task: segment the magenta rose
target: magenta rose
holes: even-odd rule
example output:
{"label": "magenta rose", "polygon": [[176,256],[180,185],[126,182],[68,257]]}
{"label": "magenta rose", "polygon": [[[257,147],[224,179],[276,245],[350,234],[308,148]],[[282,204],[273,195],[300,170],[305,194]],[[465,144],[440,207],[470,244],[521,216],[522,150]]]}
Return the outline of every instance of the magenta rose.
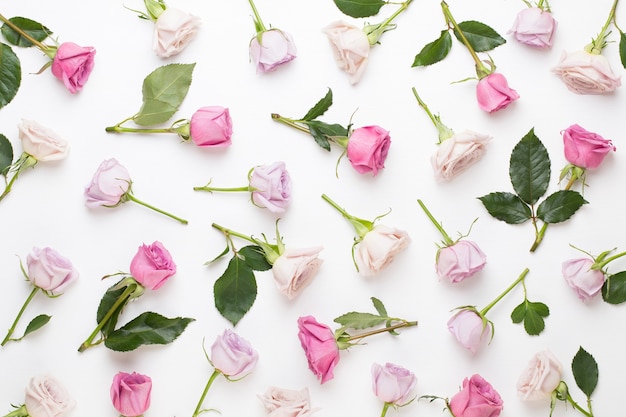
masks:
{"label": "magenta rose", "polygon": [[594,263],[593,259],[585,258],[565,260],[562,265],[562,274],[566,282],[574,291],[580,300],[585,301],[592,299],[599,293],[606,279],[604,273],[600,270],[594,270],[590,269]]}
{"label": "magenta rose", "polygon": [[387,157],[391,141],[388,131],[378,126],[375,125],[371,126],[367,126],[355,129],[350,135],[347,146],[347,155],[350,162],[355,169],[361,174],[371,172],[375,176],[380,169],[384,168],[384,163]]}
{"label": "magenta rose", "polygon": [[67,286],[79,277],[79,273],[74,268],[71,262],[53,249],[46,247],[42,249],[34,247],[31,253],[28,254],[26,262],[28,271],[28,280],[35,286],[54,295],[61,294]]}
{"label": "magenta rose", "polygon": [[475,354],[479,348],[493,333],[491,324],[483,319],[477,312],[471,309],[462,309],[451,317],[447,324],[449,331],[464,348]]}
{"label": "magenta rose", "polygon": [[291,200],[291,179],[287,170],[284,162],[275,162],[271,164],[255,167],[251,172],[249,178],[249,185],[252,190],[252,200],[254,204],[260,207],[266,208],[273,213],[280,214],[285,212]]}
{"label": "magenta rose", "polygon": [[492,385],[478,374],[474,374],[469,379],[465,378],[463,382],[461,391],[452,397],[449,404],[450,410],[455,417],[498,417],[503,409],[503,401],[499,394],[492,386]]}
{"label": "magenta rose", "polygon": [[265,73],[274,71],[282,65],[291,61],[296,58],[296,47],[292,37],[289,33],[276,29],[270,29],[252,38],[249,47],[249,52],[250,58],[255,65],[257,73]]}
{"label": "magenta rose", "polygon": [[461,240],[453,245],[442,248],[438,250],[436,260],[436,271],[440,278],[444,278],[453,283],[458,283],[471,276],[483,269],[486,263],[486,256],[475,242],[466,240]]}
{"label": "magenta rose", "polygon": [[220,106],[209,106],[198,109],[192,116],[190,122],[190,137],[197,146],[206,147],[225,147],[231,145],[232,127],[232,120],[228,109]]}
{"label": "magenta rose", "polygon": [[258,360],[258,353],[252,347],[249,342],[230,329],[226,329],[223,334],[217,337],[211,348],[211,362],[216,369],[230,379],[240,379],[252,372]]}
{"label": "magenta rose", "polygon": [[67,89],[73,94],[80,91],[87,81],[94,66],[94,57],[96,52],[93,47],[83,47],[71,42],[65,42],[59,46],[53,59],[51,66],[51,71],[56,78],[62,81]]}
{"label": "magenta rose", "polygon": [[84,194],[86,198],[86,206],[92,208],[100,206],[111,207],[115,206],[120,203],[122,198],[127,192],[132,184],[128,170],[115,159],[111,158],[103,161],[99,166],[90,183],[86,188]]}
{"label": "magenta rose", "polygon": [[416,384],[417,380],[414,373],[400,366],[390,363],[386,363],[384,367],[374,362],[371,369],[372,379],[372,388],[375,395],[382,401],[386,403],[401,406],[406,404],[412,400],[412,391]]}
{"label": "magenta rose", "polygon": [[144,245],[140,246],[136,254],[131,261],[130,272],[135,280],[145,287],[154,290],[158,289],[172,276],[176,273],[176,265],[167,249],[163,246],[161,242],[156,241],[150,245]]}
{"label": "magenta rose", "polygon": [[487,76],[479,80],[476,90],[476,94],[479,106],[483,110],[487,112],[492,113],[504,108],[519,98],[519,94],[516,91],[509,87],[506,78],[501,73],[492,73]]}
{"label": "magenta rose", "polygon": [[333,370],[340,358],[339,351],[333,332],[329,327],[316,321],[313,316],[304,316],[298,318],[298,326],[299,330],[298,335],[302,348],[304,349],[310,370],[315,374],[322,384],[330,380],[334,377]]}
{"label": "magenta rose", "polygon": [[562,132],[563,137],[565,158],[573,165],[583,168],[597,168],[602,162],[608,153],[616,149],[611,140],[605,139],[596,133],[590,132],[575,123]]}
{"label": "magenta rose", "polygon": [[541,48],[550,48],[552,45],[552,41],[557,25],[556,21],[550,12],[543,10],[538,7],[527,7],[518,13],[512,27],[508,32],[513,35],[516,40],[526,45]]}
{"label": "magenta rose", "polygon": [[143,415],[150,405],[151,397],[152,381],[149,376],[140,374],[135,372],[131,374],[123,372],[119,372],[114,376],[110,391],[110,395],[114,407],[123,417],[134,417]]}

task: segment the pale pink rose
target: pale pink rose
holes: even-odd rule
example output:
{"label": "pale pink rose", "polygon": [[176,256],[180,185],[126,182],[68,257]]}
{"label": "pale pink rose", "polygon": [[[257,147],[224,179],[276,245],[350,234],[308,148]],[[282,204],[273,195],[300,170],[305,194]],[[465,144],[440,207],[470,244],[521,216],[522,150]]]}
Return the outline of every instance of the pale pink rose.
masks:
{"label": "pale pink rose", "polygon": [[130,265],[130,272],[134,279],[145,287],[154,290],[158,289],[172,276],[176,273],[176,266],[168,250],[163,246],[161,242],[156,241],[149,245],[144,245],[140,246]]}
{"label": "pale pink rose", "polygon": [[592,299],[600,292],[606,278],[604,274],[601,270],[592,270],[590,269],[594,262],[591,258],[579,258],[565,261],[562,265],[562,274],[566,282],[574,291],[580,300],[585,301]]}
{"label": "pale pink rose", "polygon": [[436,260],[436,271],[440,278],[446,279],[452,283],[457,283],[472,276],[484,268],[486,261],[486,256],[475,242],[466,240],[461,240],[453,245],[442,248],[438,250]]}
{"label": "pale pink rose", "polygon": [[350,135],[347,146],[347,156],[350,162],[357,172],[361,174],[372,172],[374,177],[380,169],[384,168],[384,163],[386,159],[391,142],[389,132],[379,126],[374,125],[357,128]]}
{"label": "pale pink rose", "polygon": [[287,32],[282,31],[278,29],[270,29],[252,38],[249,47],[249,52],[250,58],[255,65],[257,73],[265,73],[275,71],[278,67],[295,59],[297,51],[292,36]]}
{"label": "pale pink rose", "polygon": [[159,57],[166,58],[180,53],[193,39],[196,35],[201,22],[200,18],[179,9],[168,7],[160,14],[155,23],[153,37],[153,49]]}
{"label": "pale pink rose", "polygon": [[229,379],[240,379],[251,373],[258,361],[258,353],[252,347],[248,341],[230,329],[226,329],[223,334],[217,337],[211,348],[211,361],[216,370],[218,370]]}
{"label": "pale pink rose", "polygon": [[581,50],[570,53],[563,51],[559,63],[551,70],[561,78],[569,90],[578,94],[603,94],[612,92],[621,85],[620,77],[615,75],[607,59],[602,54],[594,54]]}
{"label": "pale pink rose", "polygon": [[372,380],[372,388],[375,395],[383,402],[399,406],[405,405],[413,399],[412,391],[417,382],[416,376],[409,370],[397,365],[390,363],[386,363],[384,367],[380,364],[374,363],[371,368]]}
{"label": "pale pink rose", "polygon": [[605,139],[596,133],[590,132],[578,125],[575,124],[562,131],[565,157],[569,163],[582,168],[589,169],[597,168],[602,162],[606,156],[611,151],[615,151],[616,149],[611,140]]}
{"label": "pale pink rose", "polygon": [[232,120],[228,109],[220,106],[209,106],[198,109],[192,116],[190,122],[190,137],[197,146],[206,147],[223,147],[230,146],[232,133]]}
{"label": "pale pink rose", "polygon": [[520,376],[517,383],[517,389],[518,393],[523,400],[534,401],[536,400],[549,399],[561,381],[562,367],[559,361],[549,350],[537,352],[530,360],[527,367]]}
{"label": "pale pink rose", "polygon": [[51,376],[43,375],[31,377],[28,385],[25,390],[25,407],[30,417],[60,417],[66,414],[75,407],[75,402],[65,387],[57,380]]}
{"label": "pale pink rose", "polygon": [[368,61],[368,57],[370,50],[370,44],[367,36],[364,31],[357,27],[341,21],[336,21],[324,28],[323,31],[327,36],[332,47],[335,59],[339,68],[345,71],[350,77],[350,83],[355,84],[360,80],[365,70]]}
{"label": "pale pink rose", "polygon": [[448,330],[464,348],[475,354],[482,344],[494,334],[490,323],[482,319],[475,311],[466,309],[461,309],[451,317],[447,324]]}
{"label": "pale pink rose", "polygon": [[131,374],[123,372],[119,372],[114,376],[110,390],[110,396],[114,407],[123,417],[134,417],[143,415],[150,405],[151,399],[152,380],[149,376],[140,374],[135,372]]}
{"label": "pale pink rose", "polygon": [[52,74],[58,79],[62,81],[67,89],[73,94],[80,91],[88,80],[89,76],[93,69],[94,65],[94,57],[96,52],[93,47],[83,47],[71,42],[66,42],[59,45],[51,66]]}
{"label": "pale pink rose", "polygon": [[64,159],[67,155],[69,151],[69,145],[67,141],[59,136],[57,133],[45,127],[34,121],[22,119],[21,123],[18,126],[19,137],[24,151],[39,161],[51,161]]}
{"label": "pale pink rose", "polygon": [[339,349],[332,330],[327,326],[316,321],[313,316],[304,316],[298,318],[298,335],[302,348],[304,349],[310,370],[315,374],[322,384],[330,380],[334,377],[333,370],[340,360]]}
{"label": "pale pink rose", "polygon": [[514,89],[510,88],[506,79],[501,73],[492,73],[479,80],[476,89],[476,95],[478,102],[480,108],[487,112],[492,113],[505,108],[520,97],[518,93]]}
{"label": "pale pink rose", "polygon": [[57,251],[48,247],[41,249],[34,246],[32,252],[28,254],[26,261],[29,281],[35,286],[40,288],[54,295],[61,294],[65,288],[79,277],[79,274],[68,259],[59,254]]}
{"label": "pale pink rose", "polygon": [[557,23],[552,14],[537,7],[527,7],[519,12],[516,17],[512,27],[507,33],[512,34],[516,40],[526,45],[541,48],[550,48],[552,45],[552,41],[557,25]]}
{"label": "pale pink rose", "polygon": [[309,285],[319,270],[323,260],[318,258],[319,253],[323,247],[314,247],[303,249],[292,249],[288,248],[273,262],[272,269],[275,283],[280,292],[290,299],[295,298],[305,287]]}
{"label": "pale pink rose", "polygon": [[383,225],[378,225],[368,232],[357,245],[354,250],[354,257],[359,273],[363,276],[370,276],[375,274],[385,268],[394,260],[395,256],[406,248],[411,241],[409,235],[404,231]]}
{"label": "pale pink rose", "polygon": [[267,412],[269,417],[310,417],[317,409],[311,409],[309,392],[307,388],[296,390],[274,387],[270,387],[262,396],[258,396],[262,402]]}
{"label": "pale pink rose", "polygon": [[275,162],[271,164],[255,167],[251,172],[249,178],[249,185],[252,191],[252,200],[254,204],[260,207],[265,208],[276,214],[281,214],[285,212],[291,200],[291,178],[285,166],[285,162]]}
{"label": "pale pink rose", "polygon": [[86,200],[86,206],[90,208],[101,206],[111,207],[117,205],[120,201],[125,193],[129,190],[131,183],[130,176],[128,170],[115,159],[111,158],[103,161],[99,166],[90,183],[86,188],[84,193]]}
{"label": "pale pink rose", "polygon": [[468,378],[464,379],[461,391],[454,395],[449,402],[450,409],[454,417],[498,417],[503,409],[503,401],[500,395],[492,386],[492,385],[479,375],[475,374]]}
{"label": "pale pink rose", "polygon": [[449,181],[478,161],[483,155],[486,149],[486,144],[492,139],[490,136],[467,130],[455,134],[438,145],[437,152],[431,156],[431,163],[436,179],[442,181]]}

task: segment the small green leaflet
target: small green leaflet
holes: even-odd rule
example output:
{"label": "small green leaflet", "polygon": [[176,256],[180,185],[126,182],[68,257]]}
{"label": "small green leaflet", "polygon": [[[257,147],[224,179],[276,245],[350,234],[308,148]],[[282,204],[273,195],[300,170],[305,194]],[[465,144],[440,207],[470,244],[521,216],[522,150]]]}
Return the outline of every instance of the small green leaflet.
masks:
{"label": "small green leaflet", "polygon": [[43,314],[41,314],[32,319],[27,326],[23,335],[20,339],[24,338],[24,337],[33,332],[41,328],[48,323],[51,318],[51,316]]}
{"label": "small green leaflet", "polygon": [[[42,24],[27,18],[21,17],[14,17],[9,19],[13,24],[21,29],[37,41],[42,42],[52,34],[50,30]],[[10,44],[21,47],[29,47],[33,46],[33,43],[15,31],[5,23],[1,29],[2,34]]]}
{"label": "small green leaflet", "polygon": [[610,304],[620,304],[626,301],[626,271],[622,271],[615,274],[610,274],[603,284],[601,292],[603,300]]}
{"label": "small green leaflet", "polygon": [[580,347],[573,359],[571,365],[573,374],[577,385],[585,395],[589,398],[597,386],[599,373],[597,363],[591,354],[590,354],[581,347]]}
{"label": "small green leaflet", "polygon": [[[486,24],[476,21],[465,21],[458,24],[461,31],[472,47],[477,52],[484,52],[489,51],[507,42],[496,31]],[[460,35],[455,29],[454,34],[457,39],[462,42]]]}
{"label": "small green leaflet", "polygon": [[529,335],[538,335],[545,329],[544,317],[549,317],[549,309],[546,304],[539,302],[531,302],[526,299],[512,311],[511,316],[513,323],[521,323],[523,320],[524,328]]}
{"label": "small green leaflet", "polygon": [[0,109],[12,101],[18,91],[21,81],[21,66],[18,58],[9,46],[3,43],[0,43]]}
{"label": "small green leaflet", "polygon": [[348,137],[348,129],[338,124],[328,124],[324,122],[314,120],[305,123],[308,125],[311,134],[319,146],[328,151],[330,151],[330,142],[335,137]]}
{"label": "small green leaflet", "polygon": [[239,251],[239,255],[244,261],[252,270],[259,271],[265,271],[271,269],[272,265],[266,260],[265,254],[260,246],[252,245],[241,248]]}
{"label": "small green leaflet", "polygon": [[355,18],[368,17],[378,14],[383,5],[387,4],[387,1],[377,0],[334,0],[336,5],[342,13]]}
{"label": "small green leaflet", "polygon": [[[120,298],[125,289],[126,288],[114,289],[116,284],[108,289],[103,296],[98,307],[97,312],[96,323],[100,323],[104,318],[108,311],[111,310],[116,301]],[[106,338],[115,328],[121,312],[129,300],[121,304],[112,314],[106,324],[102,327],[101,331],[103,338]]]}
{"label": "small green leaflet", "polygon": [[374,297],[370,298],[376,310],[381,316],[388,317],[388,314],[385,307],[382,302],[378,299]]}
{"label": "small green leaflet", "polygon": [[537,217],[547,223],[560,223],[570,218],[582,205],[587,203],[579,192],[569,190],[560,190],[547,197],[537,208]]}
{"label": "small green leaflet", "polygon": [[311,121],[322,115],[329,109],[333,102],[333,98],[332,89],[328,88],[327,94],[314,105],[300,121]]}
{"label": "small green leaflet", "polygon": [[626,33],[622,32],[620,32],[619,53],[621,62],[624,68],[626,68]]}
{"label": "small green leaflet", "polygon": [[349,312],[334,319],[334,321],[342,326],[342,328],[350,328],[359,330],[377,326],[387,322],[392,319],[388,315],[382,301],[374,297],[370,297],[373,303],[375,308],[379,314],[378,315],[370,313],[354,312]]}
{"label": "small green leaflet", "polygon": [[13,149],[11,144],[7,137],[0,133],[0,175],[6,176],[11,166],[14,155],[13,154]]}
{"label": "small green leaflet", "polygon": [[442,30],[439,38],[423,47],[421,51],[417,54],[411,67],[422,66],[427,66],[438,62],[444,59],[450,51],[452,46],[452,39],[448,30]]}
{"label": "small green leaflet", "polygon": [[250,309],[255,301],[257,293],[257,285],[252,267],[243,259],[236,255],[230,260],[225,272],[214,282],[214,294],[215,306],[222,316],[232,323],[234,327]]}
{"label": "small green leaflet", "polygon": [[122,327],[110,333],[105,340],[105,346],[110,349],[116,351],[130,351],[135,349],[142,345],[153,344],[157,344],[162,345],[171,343],[182,333],[190,322],[195,320],[191,318],[168,318],[153,312],[145,312],[135,318]]}
{"label": "small green leaflet", "polygon": [[509,224],[520,224],[532,218],[532,211],[517,195],[507,192],[494,192],[479,198],[491,216],[496,218]]}
{"label": "small green leaflet", "polygon": [[550,177],[550,160],[546,148],[534,133],[534,129],[531,129],[516,145],[512,151],[509,166],[509,176],[514,189],[518,196],[527,204],[531,205],[536,203],[540,197],[544,195],[548,188]]}

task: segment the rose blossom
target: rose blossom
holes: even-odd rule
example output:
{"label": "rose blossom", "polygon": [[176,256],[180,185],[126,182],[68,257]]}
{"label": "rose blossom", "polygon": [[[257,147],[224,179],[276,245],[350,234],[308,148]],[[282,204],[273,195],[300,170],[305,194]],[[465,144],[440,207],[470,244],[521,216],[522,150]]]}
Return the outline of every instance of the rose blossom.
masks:
{"label": "rose blossom", "polygon": [[271,164],[255,167],[252,171],[249,178],[249,184],[252,191],[252,200],[255,205],[265,208],[276,214],[280,214],[284,213],[291,200],[291,179],[287,170],[284,162],[275,162]]}
{"label": "rose blossom", "polygon": [[535,354],[528,363],[527,367],[521,375],[517,383],[517,389],[518,393],[522,399],[532,401],[550,398],[552,393],[560,383],[561,379],[562,366],[555,356],[548,349]]}
{"label": "rose blossom", "polygon": [[364,31],[350,24],[341,21],[337,21],[325,27],[323,31],[327,36],[332,47],[333,51],[338,67],[350,75],[350,83],[355,84],[359,81],[367,65],[370,48],[370,44],[367,36]]}
{"label": "rose blossom", "polygon": [[479,106],[483,110],[490,113],[495,112],[506,107],[515,100],[519,99],[519,95],[516,91],[509,87],[506,78],[501,73],[492,73],[479,80],[476,89],[476,94]]}
{"label": "rose blossom", "polygon": [[503,402],[498,392],[483,378],[477,374],[473,374],[470,379],[465,378],[462,386],[462,390],[452,397],[449,404],[452,414],[456,417],[498,417],[503,409]]}
{"label": "rose blossom", "polygon": [[307,388],[296,390],[286,389],[275,387],[270,387],[263,396],[258,396],[262,402],[270,417],[310,417],[316,409],[311,409],[309,392]]}
{"label": "rose blossom", "polygon": [[291,249],[287,248],[274,262],[272,266],[272,270],[275,282],[280,292],[285,295],[289,300],[295,298],[305,287],[309,285],[317,273],[323,261],[317,257],[323,247],[313,247],[315,248],[297,249]]}
{"label": "rose blossom", "polygon": [[140,246],[130,265],[130,273],[140,284],[152,290],[158,290],[170,277],[176,273],[176,265],[167,249],[163,246],[161,242],[156,241],[149,245],[144,245]]}
{"label": "rose blossom", "polygon": [[574,124],[563,131],[564,151],[567,161],[576,166],[587,169],[597,168],[601,163],[609,152],[616,149],[611,140],[605,139],[596,133],[590,132],[578,125]]}
{"label": "rose blossom", "polygon": [[114,376],[110,390],[110,396],[114,407],[123,417],[134,417],[143,415],[150,405],[151,397],[152,381],[149,376],[140,374],[135,372],[131,374],[123,372],[119,372]]}
{"label": "rose blossom", "polygon": [[371,369],[372,379],[372,388],[375,395],[382,401],[386,403],[401,406],[411,401],[411,390],[415,387],[417,380],[413,372],[392,363],[386,363],[384,367],[374,362]]}
{"label": "rose blossom", "polygon": [[249,52],[250,58],[255,65],[257,73],[265,73],[274,71],[280,66],[295,59],[297,51],[292,37],[289,33],[276,29],[270,29],[252,38],[249,47]]}
{"label": "rose blossom", "polygon": [[483,322],[483,320],[474,310],[462,309],[451,317],[447,324],[449,331],[464,348],[475,354],[480,346],[489,336],[493,334],[492,327],[489,322]]}
{"label": "rose blossom", "polygon": [[393,261],[394,257],[408,246],[411,240],[407,233],[404,231],[382,225],[378,225],[368,232],[358,244],[355,248],[354,253],[355,260],[359,273],[363,276],[371,276],[388,266]]}
{"label": "rose blossom", "polygon": [[485,145],[491,140],[490,136],[467,130],[455,134],[438,145],[437,152],[431,156],[431,163],[436,179],[443,181],[447,181],[452,179],[478,161],[483,155],[486,149]]}
{"label": "rose blossom", "polygon": [[567,284],[573,289],[580,300],[586,301],[595,297],[600,292],[605,280],[605,274],[600,270],[592,270],[590,269],[594,262],[591,258],[579,258],[565,261],[562,265],[562,274]]}
{"label": "rose blossom", "polygon": [[196,35],[200,22],[199,18],[179,9],[167,7],[159,16],[154,25],[153,42],[153,49],[159,57],[166,58],[179,53],[187,46]]}
{"label": "rose blossom", "polygon": [[18,126],[19,136],[24,151],[39,161],[47,161],[60,160],[65,158],[69,151],[69,145],[66,140],[60,137],[53,131],[41,125],[34,121],[22,119],[21,123]]}
{"label": "rose blossom", "polygon": [[578,94],[602,94],[612,92],[621,85],[620,77],[614,74],[608,61],[603,55],[590,53],[583,50],[579,50],[571,53],[563,52],[559,62],[552,70],[555,73],[563,80],[569,90]]}
{"label": "rose blossom", "polygon": [[32,377],[28,385],[25,390],[25,407],[30,417],[61,417],[69,411],[75,406],[75,401],[70,396],[68,391],[61,383],[51,376],[41,375]]}
{"label": "rose blossom", "polygon": [[550,48],[552,45],[552,41],[557,25],[556,21],[550,12],[543,10],[538,7],[529,7],[522,10],[517,14],[512,27],[508,32],[510,34],[512,33],[515,39],[523,44],[539,48]]}
{"label": "rose blossom", "polygon": [[115,159],[111,158],[103,161],[99,166],[90,183],[86,188],[84,193],[86,198],[86,206],[90,208],[101,206],[114,206],[118,204],[125,193],[129,190],[131,183],[130,175],[126,168]]}
{"label": "rose blossom", "polygon": [[59,45],[51,65],[52,74],[58,79],[62,81],[67,89],[73,94],[81,90],[87,81],[94,66],[94,57],[96,52],[93,47],[83,47],[71,42],[66,42]]}
{"label": "rose blossom", "polygon": [[350,135],[347,146],[347,157],[354,168],[361,174],[371,172],[375,176],[380,169],[384,168],[384,163],[387,157],[391,141],[388,131],[378,126],[374,125],[357,128]]}
{"label": "rose blossom", "polygon": [[310,369],[316,376],[322,384],[330,380],[334,377],[333,370],[340,358],[339,351],[333,332],[328,326],[317,322],[313,316],[304,316],[298,318],[298,326],[299,330],[298,335],[301,345],[305,352]]}
{"label": "rose blossom", "polygon": [[192,116],[190,122],[190,137],[197,146],[206,147],[223,147],[231,145],[232,127],[232,120],[228,109],[220,106],[209,106],[198,109]]}
{"label": "rose blossom", "polygon": [[74,268],[71,262],[53,249],[46,247],[42,249],[34,247],[31,253],[28,254],[27,258],[28,280],[35,286],[54,295],[60,294],[68,285],[79,277],[79,273]]}
{"label": "rose blossom", "polygon": [[453,245],[442,248],[437,252],[436,267],[436,271],[439,277],[447,279],[452,283],[458,283],[471,276],[483,269],[486,263],[486,256],[475,242],[466,240],[461,240]]}
{"label": "rose blossom", "polygon": [[244,377],[250,373],[254,368],[258,360],[258,354],[252,347],[248,341],[229,329],[226,329],[223,334],[217,337],[211,348],[211,364],[229,379],[239,379]]}

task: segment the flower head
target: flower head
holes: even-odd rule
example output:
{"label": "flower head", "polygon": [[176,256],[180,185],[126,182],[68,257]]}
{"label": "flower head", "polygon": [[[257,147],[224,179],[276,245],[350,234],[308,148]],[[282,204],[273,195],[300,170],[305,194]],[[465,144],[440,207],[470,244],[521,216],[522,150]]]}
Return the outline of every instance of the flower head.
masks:
{"label": "flower head", "polygon": [[548,11],[538,7],[527,7],[518,13],[512,26],[508,33],[513,35],[517,41],[526,45],[538,48],[550,48],[552,45],[552,41],[558,24],[552,14]]}
{"label": "flower head", "polygon": [[153,49],[158,56],[162,58],[166,58],[180,53],[193,40],[197,33],[201,22],[200,18],[181,10],[175,8],[167,7],[159,16],[156,20],[154,25],[153,42]]}
{"label": "flower head", "polygon": [[78,278],[79,274],[68,259],[61,255],[55,250],[48,247],[41,249],[35,246],[30,254],[29,252],[26,260],[28,272],[28,278],[33,285],[53,295],[61,294],[67,286]]}
{"label": "flower head", "polygon": [[391,141],[388,131],[375,125],[358,128],[351,132],[347,145],[347,155],[350,162],[355,169],[361,174],[371,172],[375,176],[380,169],[384,168],[384,163],[387,157]]}
{"label": "flower head", "polygon": [[442,181],[448,181],[454,178],[482,158],[486,150],[486,144],[491,141],[491,137],[487,135],[474,132],[467,129],[448,138],[439,144],[436,153],[431,156],[431,163],[436,179]]}
{"label": "flower head", "polygon": [[272,29],[263,31],[251,39],[249,47],[249,51],[250,59],[255,65],[257,73],[262,73],[273,72],[282,65],[291,61],[296,58],[297,50],[292,36],[287,32],[277,29]]}
{"label": "flower head", "polygon": [[131,181],[129,171],[115,159],[111,158],[103,161],[99,166],[90,183],[85,190],[86,206],[90,208],[101,206],[114,206],[118,205],[131,186]]}
{"label": "flower head", "polygon": [[197,146],[204,147],[225,147],[231,145],[232,127],[232,120],[228,109],[220,106],[208,106],[198,109],[192,116],[190,122],[190,136],[192,140]]}
{"label": "flower head", "polygon": [[493,72],[488,75],[480,79],[476,88],[476,94],[479,106],[483,110],[487,112],[492,113],[505,108],[514,101],[519,99],[519,95],[516,91],[509,87],[507,80],[501,73]]}
{"label": "flower head", "polygon": [[93,47],[83,47],[71,42],[65,42],[58,46],[51,67],[51,71],[56,78],[62,81],[67,89],[73,94],[80,92],[87,81],[94,66],[94,57],[96,52]]}
{"label": "flower head", "polygon": [[558,63],[552,70],[557,75],[562,79],[568,89],[573,92],[579,94],[604,94],[612,92],[621,85],[620,77],[615,75],[606,57],[602,55],[589,52],[582,50],[569,53],[564,51]]}
{"label": "flower head", "polygon": [[361,78],[367,65],[370,48],[370,43],[368,38],[364,31],[353,25],[340,21],[336,21],[325,27],[323,31],[327,36],[333,51],[336,62],[339,68],[347,73],[350,77],[350,84],[356,84]]}
{"label": "flower head", "polygon": [[330,380],[334,377],[333,370],[340,360],[339,349],[332,330],[327,326],[316,321],[313,316],[303,316],[298,319],[298,335],[302,348],[304,349],[310,370],[315,374],[322,384]]}
{"label": "flower head", "polygon": [[291,200],[291,178],[285,166],[285,163],[281,161],[266,165],[258,166],[252,169],[249,176],[249,183],[251,191],[253,204],[265,208],[276,214],[281,214],[285,212]]}
{"label": "flower head", "polygon": [[299,390],[287,389],[275,387],[270,387],[262,396],[258,395],[270,417],[310,417],[317,409],[311,409],[309,392],[307,388]]}
{"label": "flower head", "polygon": [[45,375],[39,375],[31,378],[28,385],[25,390],[25,400],[24,404],[29,417],[60,417],[64,415],[74,408],[75,402],[67,390],[58,380],[51,376]]}
{"label": "flower head", "polygon": [[478,374],[474,374],[469,379],[465,378],[463,382],[461,391],[454,395],[450,400],[449,407],[452,413],[456,417],[498,417],[503,409],[503,402],[498,392],[493,388],[491,384]]}
{"label": "flower head", "polygon": [[550,398],[552,394],[559,384],[561,380],[562,366],[556,357],[548,350],[545,350],[537,353],[531,358],[526,368],[520,376],[517,383],[517,390],[520,397],[525,400],[532,401],[546,399]]}
{"label": "flower head", "polygon": [[304,288],[310,284],[320,268],[323,261],[318,256],[323,247],[313,247],[315,248],[297,249],[292,249],[288,248],[276,259],[272,265],[272,271],[275,283],[280,292],[290,299],[295,298]]}
{"label": "flower head", "polygon": [[492,325],[474,309],[468,308],[462,308],[449,319],[447,325],[450,332],[462,346],[473,354],[477,352],[479,348],[488,338],[492,337],[493,333]]}
{"label": "flower head", "polygon": [[211,362],[216,369],[230,379],[239,379],[248,375],[254,368],[258,360],[258,355],[257,351],[253,349],[250,343],[245,339],[228,328],[223,333],[217,337],[211,348]]}
{"label": "flower head", "polygon": [[566,282],[574,291],[580,300],[585,301],[592,299],[599,294],[606,279],[606,277],[602,270],[590,268],[594,265],[594,260],[589,258],[578,258],[565,261],[562,265],[562,274]]}
{"label": "flower head", "polygon": [[69,151],[69,145],[67,141],[59,136],[57,133],[45,127],[34,121],[22,119],[21,123],[18,126],[19,136],[24,151],[39,161],[52,161],[64,159],[67,155]]}
{"label": "flower head", "polygon": [[436,260],[436,271],[440,278],[446,279],[452,283],[458,283],[482,270],[486,264],[486,256],[475,242],[467,240],[460,240],[452,245],[438,249]]}
{"label": "flower head", "polygon": [[602,162],[608,153],[616,149],[611,140],[605,139],[596,133],[590,132],[578,125],[575,124],[562,131],[565,157],[569,163],[578,167],[588,169],[593,169],[598,167]]}
{"label": "flower head", "polygon": [[152,380],[149,376],[140,374],[135,372],[131,374],[123,372],[118,372],[114,377],[110,389],[111,400],[115,409],[124,417],[134,417],[143,415],[150,405],[151,399]]}
{"label": "flower head", "polygon": [[417,382],[416,376],[412,372],[405,368],[391,363],[387,363],[383,366],[374,362],[371,369],[372,379],[372,388],[375,395],[382,401],[386,403],[401,406],[406,404],[412,400],[412,391]]}
{"label": "flower head", "polygon": [[370,276],[375,274],[388,266],[394,260],[395,256],[407,248],[411,240],[407,232],[402,230],[382,225],[378,225],[363,236],[354,249],[354,259],[359,272],[363,276]]}
{"label": "flower head", "polygon": [[158,240],[149,245],[144,244],[140,246],[130,265],[130,272],[134,279],[142,285],[152,290],[157,290],[172,276],[176,273],[176,266],[168,250]]}

